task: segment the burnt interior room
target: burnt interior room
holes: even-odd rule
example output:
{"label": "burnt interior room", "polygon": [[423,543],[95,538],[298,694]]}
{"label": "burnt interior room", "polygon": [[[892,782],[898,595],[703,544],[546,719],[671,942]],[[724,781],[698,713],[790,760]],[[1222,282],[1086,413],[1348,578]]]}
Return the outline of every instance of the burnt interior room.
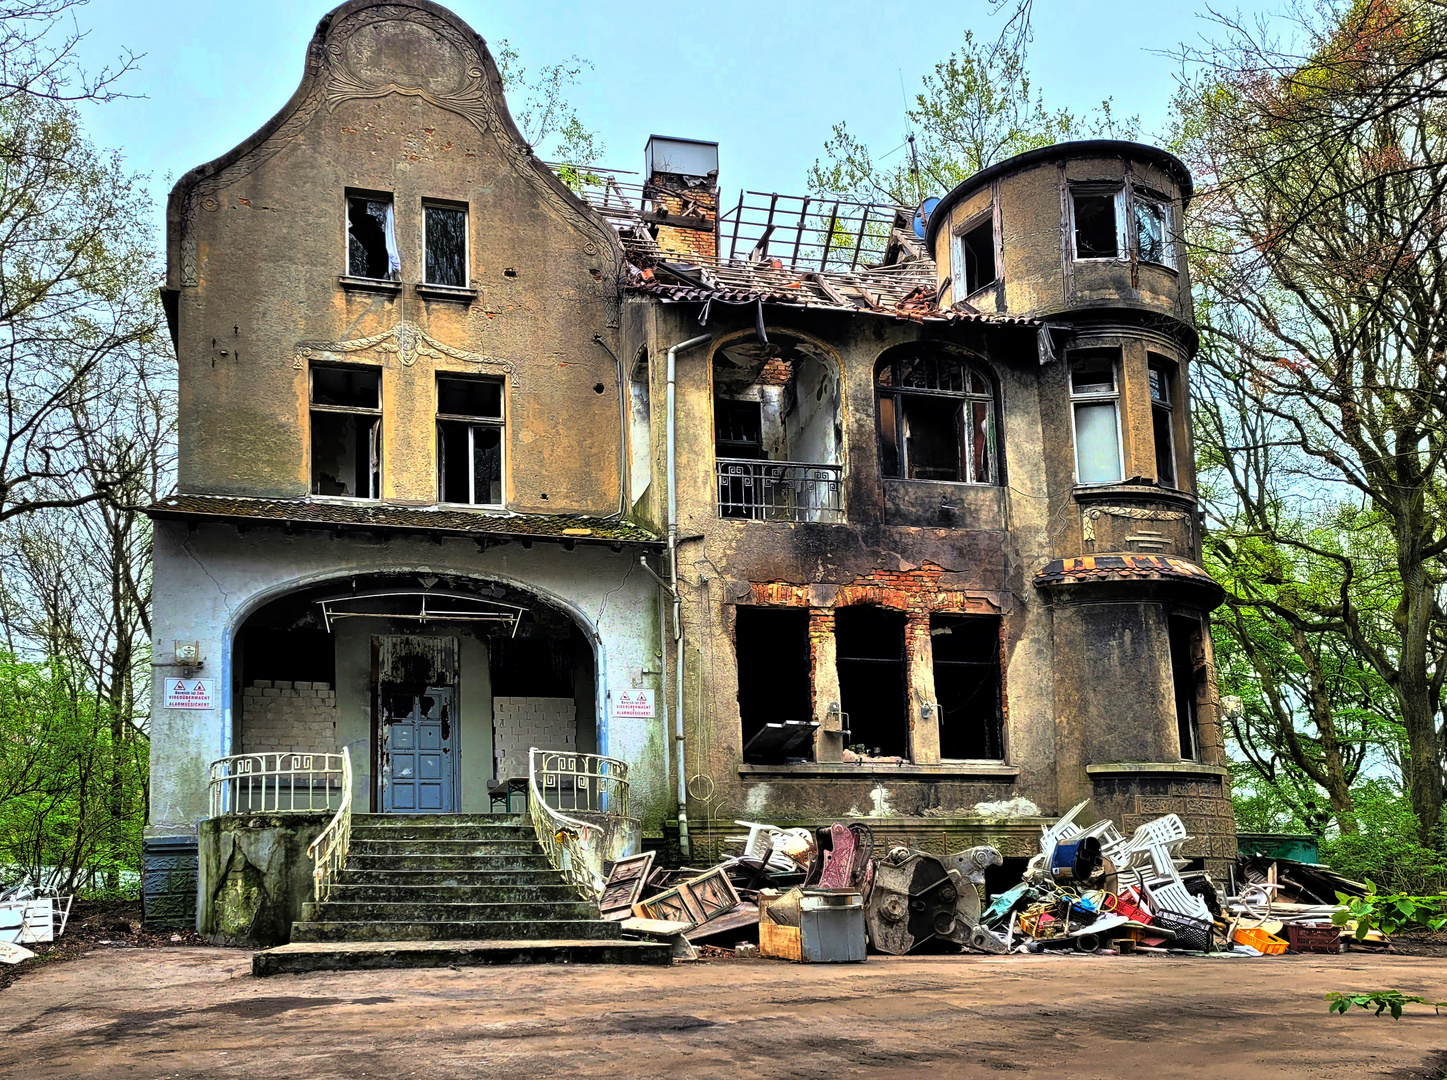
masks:
{"label": "burnt interior room", "polygon": [[813,760],[814,753],[814,732],[818,725],[813,721],[811,665],[808,631],[809,615],[806,609],[739,606],[736,610],[735,640],[738,677],[738,697],[745,761],[768,764]]}
{"label": "burnt interior room", "polygon": [[935,695],[939,708],[940,755],[943,760],[999,760],[1004,759],[1002,701],[1000,618],[991,616],[934,614],[930,620]]}
{"label": "burnt interior room", "polygon": [[905,633],[906,617],[903,613],[869,605],[854,605],[835,610],[835,636],[841,707],[849,733],[846,744],[856,751],[872,756],[908,758],[908,705]]}

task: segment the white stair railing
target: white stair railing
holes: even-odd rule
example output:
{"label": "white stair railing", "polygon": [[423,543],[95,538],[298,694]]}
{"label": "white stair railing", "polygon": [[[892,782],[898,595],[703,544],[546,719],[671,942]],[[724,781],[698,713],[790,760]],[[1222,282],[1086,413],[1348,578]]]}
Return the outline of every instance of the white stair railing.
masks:
{"label": "white stair railing", "polygon": [[611,856],[610,847],[616,827],[628,818],[629,800],[628,765],[623,761],[601,756],[530,748],[528,813],[549,862],[581,896],[595,903],[601,899],[605,885],[604,862]]}
{"label": "white stair railing", "polygon": [[313,860],[314,889],[316,902],[320,904],[327,900],[335,877],[345,864],[350,842],[352,803],[352,771],[349,750],[345,745],[342,752],[342,794],[340,804],[334,815],[323,830],[308,847],[308,854]]}
{"label": "white stair railing", "polygon": [[338,806],[347,787],[344,778],[344,755],[331,753],[262,752],[228,756],[212,762],[209,771],[210,816],[214,818],[229,814],[324,813]]}

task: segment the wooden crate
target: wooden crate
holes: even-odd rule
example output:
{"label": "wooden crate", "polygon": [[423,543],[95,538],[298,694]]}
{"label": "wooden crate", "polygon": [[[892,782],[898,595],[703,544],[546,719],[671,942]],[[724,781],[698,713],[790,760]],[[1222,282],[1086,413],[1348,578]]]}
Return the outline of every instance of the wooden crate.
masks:
{"label": "wooden crate", "polygon": [[761,915],[758,926],[759,934],[759,956],[802,962],[801,930],[797,927],[784,926],[773,922],[766,913]]}

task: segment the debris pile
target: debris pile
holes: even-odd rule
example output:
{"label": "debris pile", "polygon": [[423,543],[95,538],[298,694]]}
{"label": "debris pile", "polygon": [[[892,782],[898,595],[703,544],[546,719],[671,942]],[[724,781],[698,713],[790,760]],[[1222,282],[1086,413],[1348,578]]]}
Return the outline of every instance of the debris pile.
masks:
{"label": "debris pile", "polygon": [[75,899],[73,895],[61,896],[51,893],[41,893],[26,885],[21,885],[0,893],[0,962],[13,965],[36,955],[23,945],[48,943],[63,934]]}

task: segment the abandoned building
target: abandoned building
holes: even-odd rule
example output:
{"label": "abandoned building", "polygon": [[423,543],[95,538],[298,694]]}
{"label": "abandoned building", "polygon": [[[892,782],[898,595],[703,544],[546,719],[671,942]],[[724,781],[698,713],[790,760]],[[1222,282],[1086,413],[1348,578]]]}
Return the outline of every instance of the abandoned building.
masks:
{"label": "abandoned building", "polygon": [[[1179,812],[1193,837],[1186,853],[1218,872],[1236,846],[1207,618],[1222,592],[1202,568],[1188,397],[1195,336],[1188,268],[1177,238],[1192,179],[1171,154],[1137,143],[1092,140],[1038,149],[992,166],[917,211],[817,196],[723,195],[715,143],[653,137],[640,174],[573,169],[567,185],[519,136],[483,38],[427,0],[350,0],[320,21],[297,92],[252,138],[179,180],[169,198],[165,305],[180,366],[179,476],[176,493],[156,503],[152,786],[145,844],[147,918],[206,922],[245,845],[253,874],[312,877],[305,844],[284,836],[259,856],[243,822],[196,869],[198,836],[217,815],[291,810],[301,772],[320,774],[324,810],[335,810],[343,749],[354,813],[484,815],[525,795],[532,748],[625,764],[638,843],[703,866],[742,819],[793,825],[857,818],[932,851],[989,841],[1010,858],[1034,853],[1041,825],[1081,800],[1125,829],[1160,813]],[[977,805],[1029,799],[1039,814],[1000,816]],[[244,758],[264,794],[252,804],[234,781]]]}

